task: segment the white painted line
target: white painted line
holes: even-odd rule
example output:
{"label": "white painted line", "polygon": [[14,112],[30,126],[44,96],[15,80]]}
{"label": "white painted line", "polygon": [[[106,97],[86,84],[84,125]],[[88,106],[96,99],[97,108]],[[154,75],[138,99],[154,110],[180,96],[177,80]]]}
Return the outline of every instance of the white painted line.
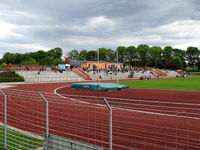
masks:
{"label": "white painted line", "polygon": [[[188,118],[193,119],[200,120],[200,118],[195,117],[183,116],[178,115],[174,114],[170,114],[160,113],[145,111],[138,110],[128,109],[115,107],[111,106],[113,108],[111,109],[116,109],[121,110],[134,112],[139,113],[141,113],[155,115],[165,116],[172,117],[184,118]],[[71,98],[61,95],[56,92],[57,90],[65,87],[69,87],[70,85],[68,86],[60,87],[54,90],[54,93],[59,96],[65,99],[67,99],[78,102],[86,104],[90,104],[98,106],[103,106],[99,104],[97,104],[86,102],[82,102],[84,101],[77,100],[73,98]],[[80,95],[73,95],[76,96],[82,96]],[[96,96],[92,96],[90,97],[94,97]],[[89,97],[88,95],[87,97]]]}
{"label": "white painted line", "polygon": [[68,99],[74,101],[86,104],[90,104],[99,106],[103,106],[102,105],[98,104],[95,104],[91,103],[78,100],[72,98],[66,97],[62,95],[57,93],[56,91],[62,88],[66,87],[70,87],[70,84],[69,86],[65,86],[57,88],[54,90],[54,94],[59,95],[57,96],[61,97],[65,99]]}

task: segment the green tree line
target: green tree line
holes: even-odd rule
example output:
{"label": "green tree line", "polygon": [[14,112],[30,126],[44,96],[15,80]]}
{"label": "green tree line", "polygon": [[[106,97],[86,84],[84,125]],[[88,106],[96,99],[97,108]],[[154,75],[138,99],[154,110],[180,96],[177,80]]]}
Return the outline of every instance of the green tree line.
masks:
{"label": "green tree line", "polygon": [[8,52],[4,54],[2,59],[0,59],[0,64],[11,64],[28,65],[44,65],[61,64],[65,62],[61,59],[63,52],[61,48],[57,47],[57,48],[52,49],[46,52],[42,50],[39,50],[35,52],[25,53],[26,54],[14,53],[10,53]]}
{"label": "green tree line", "polygon": [[[188,67],[193,70],[200,69],[200,50],[196,47],[189,47],[185,50],[174,48],[170,46],[167,46],[163,48],[156,46],[151,47],[145,44],[141,44],[137,46],[127,46],[129,47],[122,46],[118,46],[115,50],[107,48],[100,48],[97,50],[82,50],[80,51],[76,50],[72,50],[68,53],[70,58],[75,60],[98,61],[98,51],[99,53],[99,61],[117,62],[116,56],[118,51],[118,61],[125,65],[132,66],[144,67],[144,66],[160,68],[171,69],[184,69]],[[61,48],[57,47],[48,51],[39,50],[35,52],[25,53],[26,54],[12,53],[8,52],[4,54],[2,59],[0,59],[0,64],[7,64],[12,63],[10,64],[32,65],[32,64],[45,65],[60,64],[65,62],[61,58],[63,52]]]}
{"label": "green tree line", "polygon": [[116,62],[117,51],[118,53],[118,61],[124,64],[124,65],[133,66],[144,67],[144,66],[160,68],[171,69],[184,69],[188,66],[191,70],[200,69],[200,51],[197,47],[193,47],[191,46],[186,49],[188,50],[185,50],[174,48],[170,46],[167,46],[163,48],[157,46],[153,46],[151,47],[145,44],[141,44],[136,47],[134,46],[127,46],[129,47],[122,46],[118,46],[115,50],[104,48],[100,48],[97,50],[83,50],[79,52],[78,50],[71,50],[69,53],[69,57],[72,59],[78,60],[97,61],[98,59],[98,51],[99,53],[99,60],[101,61],[105,61]]}

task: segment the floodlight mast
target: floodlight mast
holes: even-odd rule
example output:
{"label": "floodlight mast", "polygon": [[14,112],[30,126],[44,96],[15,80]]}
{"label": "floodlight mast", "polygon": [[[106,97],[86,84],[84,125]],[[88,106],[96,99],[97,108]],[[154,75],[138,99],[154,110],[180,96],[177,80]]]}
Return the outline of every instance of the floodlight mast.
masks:
{"label": "floodlight mast", "polygon": [[99,85],[99,68],[100,70],[99,65],[99,48],[98,50],[98,65],[97,69],[98,73],[98,78],[97,76],[98,83]]}
{"label": "floodlight mast", "polygon": [[118,80],[119,80],[118,77],[118,49],[117,51],[117,85],[119,81]]}

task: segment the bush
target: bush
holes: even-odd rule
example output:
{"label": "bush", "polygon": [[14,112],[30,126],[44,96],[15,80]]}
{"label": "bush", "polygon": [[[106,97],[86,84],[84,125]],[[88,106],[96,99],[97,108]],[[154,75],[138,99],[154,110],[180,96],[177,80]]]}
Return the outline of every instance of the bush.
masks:
{"label": "bush", "polygon": [[13,78],[0,78],[0,82],[23,82],[24,80],[22,76],[22,78],[20,77],[17,77]]}
{"label": "bush", "polygon": [[24,77],[23,77],[19,75],[14,71],[8,71],[15,76],[11,77],[6,77],[0,78],[0,82],[23,82],[24,81]]}
{"label": "bush", "polygon": [[6,66],[7,64],[5,62],[1,64],[0,67],[1,68]]}

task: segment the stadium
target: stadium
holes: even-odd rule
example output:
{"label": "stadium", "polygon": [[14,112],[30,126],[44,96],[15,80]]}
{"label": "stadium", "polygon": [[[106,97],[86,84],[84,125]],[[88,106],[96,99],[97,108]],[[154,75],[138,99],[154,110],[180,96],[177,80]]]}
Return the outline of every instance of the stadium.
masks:
{"label": "stadium", "polygon": [[0,138],[0,150],[200,150],[200,41],[200,0],[194,0],[60,0],[1,0],[0,5]]}
{"label": "stadium", "polygon": [[[35,70],[16,70],[16,72],[25,77],[25,82],[22,84],[13,83],[1,85],[0,106],[1,137],[0,147],[10,149],[48,149],[52,150],[75,149],[85,150],[94,149],[113,149],[117,150],[148,149],[170,150],[175,149],[199,149],[200,123],[199,115],[200,109],[199,98],[200,94],[197,89],[191,90],[180,89],[176,90],[167,89],[136,88],[138,82],[146,82],[166,81],[167,83],[180,81],[191,83],[200,81],[197,76],[191,76],[182,78],[179,72],[168,70],[161,70],[153,68],[130,68],[125,71],[121,68],[118,72],[112,69],[112,74],[108,73],[105,69],[88,71],[78,67],[58,72],[54,70],[45,69],[38,74],[39,67]],[[133,88],[101,90],[93,90],[81,88],[72,88],[72,84],[86,84],[91,83],[99,85],[102,83],[118,83],[127,84],[130,88],[133,83]],[[130,78],[129,74],[135,74]],[[146,76],[152,76],[147,80]],[[100,80],[95,80],[101,76]],[[141,80],[141,76],[146,77]],[[177,79],[177,75],[181,77]]]}

